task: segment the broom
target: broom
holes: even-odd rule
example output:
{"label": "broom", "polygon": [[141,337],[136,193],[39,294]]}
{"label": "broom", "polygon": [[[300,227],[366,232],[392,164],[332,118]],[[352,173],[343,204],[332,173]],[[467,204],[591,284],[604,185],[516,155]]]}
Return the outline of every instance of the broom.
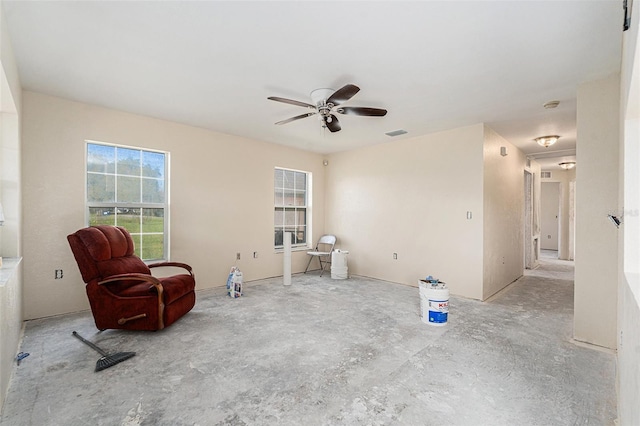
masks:
{"label": "broom", "polygon": [[109,354],[94,344],[88,341],[81,336],[74,330],[71,334],[98,352],[103,356],[97,361],[95,371],[96,372],[103,370],[117,364],[134,356],[135,356],[135,352],[120,352],[112,354]]}

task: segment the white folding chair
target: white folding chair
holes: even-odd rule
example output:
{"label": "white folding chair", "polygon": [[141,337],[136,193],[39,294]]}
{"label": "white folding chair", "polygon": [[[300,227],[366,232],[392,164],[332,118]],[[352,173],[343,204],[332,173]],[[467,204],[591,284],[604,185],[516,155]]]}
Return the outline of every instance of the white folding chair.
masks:
{"label": "white folding chair", "polygon": [[313,259],[316,258],[319,260],[321,270],[320,275],[321,277],[325,270],[326,266],[331,264],[331,254],[334,248],[336,241],[336,235],[323,235],[318,241],[314,250],[312,251],[308,251],[307,253],[310,257],[308,264],[304,272],[305,274],[308,270]]}

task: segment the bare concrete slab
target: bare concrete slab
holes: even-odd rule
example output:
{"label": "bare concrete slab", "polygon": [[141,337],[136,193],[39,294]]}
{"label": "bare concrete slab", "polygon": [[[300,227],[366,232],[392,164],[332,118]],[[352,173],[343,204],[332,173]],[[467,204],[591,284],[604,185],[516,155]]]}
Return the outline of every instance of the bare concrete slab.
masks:
{"label": "bare concrete slab", "polygon": [[[537,271],[532,271],[487,303],[451,297],[449,324],[439,328],[420,321],[418,288],[358,277],[333,281],[329,274],[295,275],[291,287],[284,287],[280,278],[246,284],[244,297],[230,300],[221,289],[199,291],[195,309],[169,328],[158,332],[97,331],[88,312],[27,322],[21,350],[31,354],[16,368],[0,421],[2,425],[462,425],[611,425],[616,417],[615,380],[615,356],[611,353],[572,344],[573,281],[566,279],[569,262],[548,261]],[[100,355],[71,336],[73,329],[109,352],[136,351],[136,356],[99,373],[93,371]]]}

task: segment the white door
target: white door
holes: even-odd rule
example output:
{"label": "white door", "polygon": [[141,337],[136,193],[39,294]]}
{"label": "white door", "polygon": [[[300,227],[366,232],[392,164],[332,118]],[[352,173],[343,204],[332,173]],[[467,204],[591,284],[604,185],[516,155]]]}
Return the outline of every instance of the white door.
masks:
{"label": "white door", "polygon": [[560,194],[560,184],[557,182],[543,182],[541,190],[541,240],[540,245],[541,249],[552,250],[558,250],[559,218]]}

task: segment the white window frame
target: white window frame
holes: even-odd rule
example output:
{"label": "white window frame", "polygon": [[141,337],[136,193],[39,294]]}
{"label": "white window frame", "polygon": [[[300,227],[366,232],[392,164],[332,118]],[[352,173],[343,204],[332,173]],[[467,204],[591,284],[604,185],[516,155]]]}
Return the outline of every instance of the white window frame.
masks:
{"label": "white window frame", "polygon": [[[285,245],[280,245],[276,244],[278,228],[276,224],[277,213],[278,209],[284,209],[305,210],[304,241],[299,243],[292,243],[292,250],[306,250],[311,246],[311,242],[310,238],[312,234],[311,224],[312,222],[312,173],[308,171],[294,169],[276,166],[273,171],[273,183],[272,192],[274,195],[274,208],[273,212],[274,216],[274,249],[278,252],[283,251]],[[291,205],[277,204],[275,179],[277,170],[288,172],[301,173],[306,175],[306,186],[304,191],[305,195],[305,204],[301,206]],[[299,224],[289,225],[283,224],[279,227],[282,228],[282,233],[287,232],[287,227],[295,227]],[[285,199],[284,195],[281,199]]]}
{"label": "white window frame", "polygon": [[[90,208],[110,208],[114,209],[117,224],[118,209],[163,209],[163,254],[162,258],[142,258],[142,253],[143,247],[136,247],[136,251],[145,262],[151,262],[168,260],[170,251],[169,228],[169,217],[170,213],[169,204],[169,185],[170,181],[169,168],[169,152],[133,146],[101,142],[90,140],[85,140],[85,219],[85,225],[90,226],[91,217]],[[99,145],[108,147],[135,150],[142,152],[158,153],[164,155],[164,203],[134,202],[90,202],[88,199],[88,180],[89,174],[98,174],[100,173],[88,171],[88,165],[89,145]],[[142,242],[142,235],[161,234],[159,233],[142,233],[142,223],[140,227],[141,232],[137,233],[131,232],[132,236],[140,235],[140,242]],[[116,160],[116,169],[113,174],[116,178],[119,176],[128,176],[124,174],[120,175],[117,172],[117,158]],[[115,187],[117,201],[117,183]],[[140,177],[144,180],[144,175]]]}

